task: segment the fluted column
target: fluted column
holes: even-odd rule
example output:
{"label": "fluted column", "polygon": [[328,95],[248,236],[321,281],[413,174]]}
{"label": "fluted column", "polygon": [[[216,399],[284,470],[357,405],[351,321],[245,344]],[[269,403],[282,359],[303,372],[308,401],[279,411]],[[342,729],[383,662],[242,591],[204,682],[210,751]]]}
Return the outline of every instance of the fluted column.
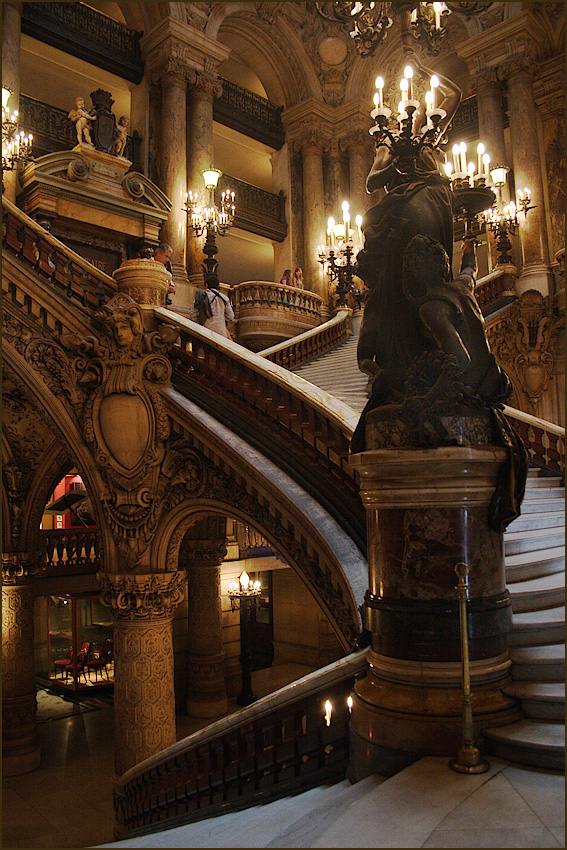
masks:
{"label": "fluted column", "polygon": [[553,292],[553,277],[550,265],[546,230],[545,207],[538,133],[537,116],[532,87],[534,61],[527,56],[521,56],[511,60],[499,68],[499,75],[507,80],[508,88],[508,110],[513,153],[513,163],[516,192],[528,187],[531,191],[533,208],[525,221],[523,215],[520,237],[522,268],[517,284],[517,291],[519,295],[529,289],[536,289],[547,295]]}
{"label": "fluted column", "polygon": [[36,719],[36,701],[34,655],[34,625],[33,614],[34,596],[32,588],[28,583],[34,570],[33,561],[29,553],[3,553],[2,560],[3,586],[2,593],[2,771],[4,776],[14,776],[38,769],[40,762],[40,747]]}
{"label": "fluted column", "polygon": [[302,134],[300,141],[296,144],[302,155],[303,177],[303,207],[304,251],[303,266],[305,288],[317,293],[324,298],[322,312],[328,310],[328,285],[318,261],[318,246],[325,243],[326,226],[324,205],[323,150],[328,144],[324,139],[320,128],[313,126]]}
{"label": "fluted column", "polygon": [[183,597],[184,571],[149,574],[119,574],[99,573],[98,577],[102,587],[101,602],[111,610],[114,622],[114,654],[115,674],[114,697],[115,736],[115,772],[120,775],[139,762],[174,744],[176,740],[172,624],[175,609]]}
{"label": "fluted column", "polygon": [[[214,164],[213,153],[213,106],[214,98],[222,95],[222,85],[216,76],[211,73],[192,71],[188,93],[187,156],[187,187],[205,198],[202,171]],[[202,286],[204,279],[201,265],[204,259],[202,248],[203,238],[197,238],[189,229],[187,243],[187,262],[188,274],[192,295],[198,286]]]}
{"label": "fluted column", "polygon": [[213,718],[224,715],[228,709],[225,672],[225,652],[223,648],[221,598],[221,565],[226,553],[226,521],[224,517],[212,516],[196,523],[187,533],[180,550],[180,564],[188,569],[188,624],[189,646],[187,677],[187,713],[192,716]]}
{"label": "fluted column", "polygon": [[[495,71],[491,69],[478,73],[473,79],[476,90],[476,94],[478,117],[479,137],[484,143],[491,158],[491,166],[507,164],[505,147],[501,84]],[[502,197],[506,203],[510,200],[508,189],[506,189],[507,195]]]}
{"label": "fluted column", "polygon": [[[21,18],[22,2],[2,2],[2,84],[7,87],[13,92],[9,104],[12,111],[19,109],[20,79],[20,50]],[[3,173],[3,181],[5,189],[4,193],[8,200],[15,202],[16,197],[17,175],[16,170]]]}

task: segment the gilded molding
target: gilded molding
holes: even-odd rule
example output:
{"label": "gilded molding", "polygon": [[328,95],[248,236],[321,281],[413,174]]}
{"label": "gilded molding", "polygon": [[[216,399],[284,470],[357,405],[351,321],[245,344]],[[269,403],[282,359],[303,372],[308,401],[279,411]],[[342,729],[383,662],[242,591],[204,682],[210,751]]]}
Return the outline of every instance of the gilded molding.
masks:
{"label": "gilded molding", "polygon": [[114,617],[119,620],[150,620],[171,618],[176,608],[183,600],[185,595],[184,586],[186,579],[186,572],[182,570],[174,572],[145,574],[114,574],[103,572],[96,573],[102,587],[100,598],[101,603],[110,609]]}

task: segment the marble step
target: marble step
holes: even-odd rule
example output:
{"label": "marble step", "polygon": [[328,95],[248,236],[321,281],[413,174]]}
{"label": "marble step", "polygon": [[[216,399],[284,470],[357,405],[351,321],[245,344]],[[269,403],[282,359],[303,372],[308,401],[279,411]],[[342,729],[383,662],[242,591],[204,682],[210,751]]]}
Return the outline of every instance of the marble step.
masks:
{"label": "marble step", "polygon": [[484,730],[483,734],[489,745],[490,752],[498,757],[514,762],[547,769],[564,770],[565,750],[565,728],[564,724],[526,719],[510,725]]}
{"label": "marble step", "polygon": [[553,489],[561,487],[561,478],[529,476],[526,483],[526,490],[546,488]]}
{"label": "marble step", "polygon": [[565,532],[564,528],[560,529],[537,529],[518,532],[507,532],[504,537],[504,552],[507,557],[519,554],[540,551],[560,547],[565,545]]}
{"label": "marble step", "polygon": [[536,514],[527,513],[523,513],[509,525],[504,535],[504,542],[509,535],[522,531],[538,529],[542,531],[545,529],[558,530],[564,529],[565,525],[565,504],[562,502],[562,507],[558,510],[541,512]]}
{"label": "marble step", "polygon": [[551,487],[547,486],[542,488],[534,487],[526,487],[525,496],[522,504],[523,506],[526,502],[547,501],[554,501],[560,499],[565,499],[565,487]]}
{"label": "marble step", "polygon": [[565,647],[563,643],[538,646],[515,646],[510,648],[510,657],[512,661],[511,675],[515,682],[539,682],[564,683],[565,677]]}
{"label": "marble step", "polygon": [[510,593],[513,613],[517,613],[554,608],[565,603],[565,572],[541,576],[537,578],[508,584],[508,588]]}
{"label": "marble step", "polygon": [[531,611],[518,613],[513,615],[512,629],[508,637],[508,646],[529,646],[560,643],[565,641],[565,606],[538,611]]}
{"label": "marble step", "polygon": [[542,549],[505,556],[506,579],[508,584],[520,582],[562,572],[565,568],[565,552],[564,545],[552,548]]}
{"label": "marble step", "polygon": [[[565,508],[565,502],[564,498],[547,498],[548,494],[544,492],[545,498],[535,498],[537,499],[527,498],[523,500],[521,507],[521,511],[523,515],[532,515],[542,513],[556,512],[557,513],[564,512]],[[537,493],[542,491],[533,491]],[[559,492],[556,489],[555,493]]]}
{"label": "marble step", "polygon": [[543,720],[564,721],[565,711],[565,683],[520,682],[516,682],[511,685],[503,688],[503,692],[520,700],[522,709],[528,718]]}

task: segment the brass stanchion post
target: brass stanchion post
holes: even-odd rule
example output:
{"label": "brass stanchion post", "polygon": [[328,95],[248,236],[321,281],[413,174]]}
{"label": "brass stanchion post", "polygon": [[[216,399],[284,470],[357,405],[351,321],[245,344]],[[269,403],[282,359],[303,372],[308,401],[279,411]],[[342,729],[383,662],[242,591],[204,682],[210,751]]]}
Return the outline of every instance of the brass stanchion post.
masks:
{"label": "brass stanchion post", "polygon": [[456,565],[454,569],[458,579],[457,590],[459,602],[460,635],[462,664],[463,712],[463,740],[456,757],[450,761],[450,767],[457,772],[471,774],[477,774],[485,772],[489,769],[489,764],[481,755],[479,749],[475,746],[473,724],[470,682],[467,612],[468,590],[468,578],[469,568],[467,564],[461,562]]}

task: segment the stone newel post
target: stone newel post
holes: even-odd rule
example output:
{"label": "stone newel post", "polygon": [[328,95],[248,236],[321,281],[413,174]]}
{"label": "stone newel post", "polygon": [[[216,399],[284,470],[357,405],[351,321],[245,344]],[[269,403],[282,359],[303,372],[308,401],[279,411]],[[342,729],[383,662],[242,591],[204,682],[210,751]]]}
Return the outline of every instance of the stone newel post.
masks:
{"label": "stone newel post", "polygon": [[136,301],[142,308],[145,328],[153,330],[156,324],[153,315],[154,307],[165,307],[170,277],[169,273],[163,264],[153,260],[134,259],[125,261],[114,271],[113,276],[117,282],[118,292],[126,294]]}
{"label": "stone newel post", "polygon": [[4,553],[3,558],[2,617],[2,771],[4,776],[14,776],[35,770],[40,765],[40,747],[36,722],[36,701],[34,655],[33,590],[26,580],[30,575],[31,557],[25,553]]}
{"label": "stone newel post", "polygon": [[139,762],[174,744],[176,739],[175,714],[172,622],[175,609],[183,598],[184,571],[148,574],[118,574],[98,573],[98,578],[102,585],[101,602],[111,609],[114,621],[115,684],[114,689],[115,740],[115,770],[119,776]]}

